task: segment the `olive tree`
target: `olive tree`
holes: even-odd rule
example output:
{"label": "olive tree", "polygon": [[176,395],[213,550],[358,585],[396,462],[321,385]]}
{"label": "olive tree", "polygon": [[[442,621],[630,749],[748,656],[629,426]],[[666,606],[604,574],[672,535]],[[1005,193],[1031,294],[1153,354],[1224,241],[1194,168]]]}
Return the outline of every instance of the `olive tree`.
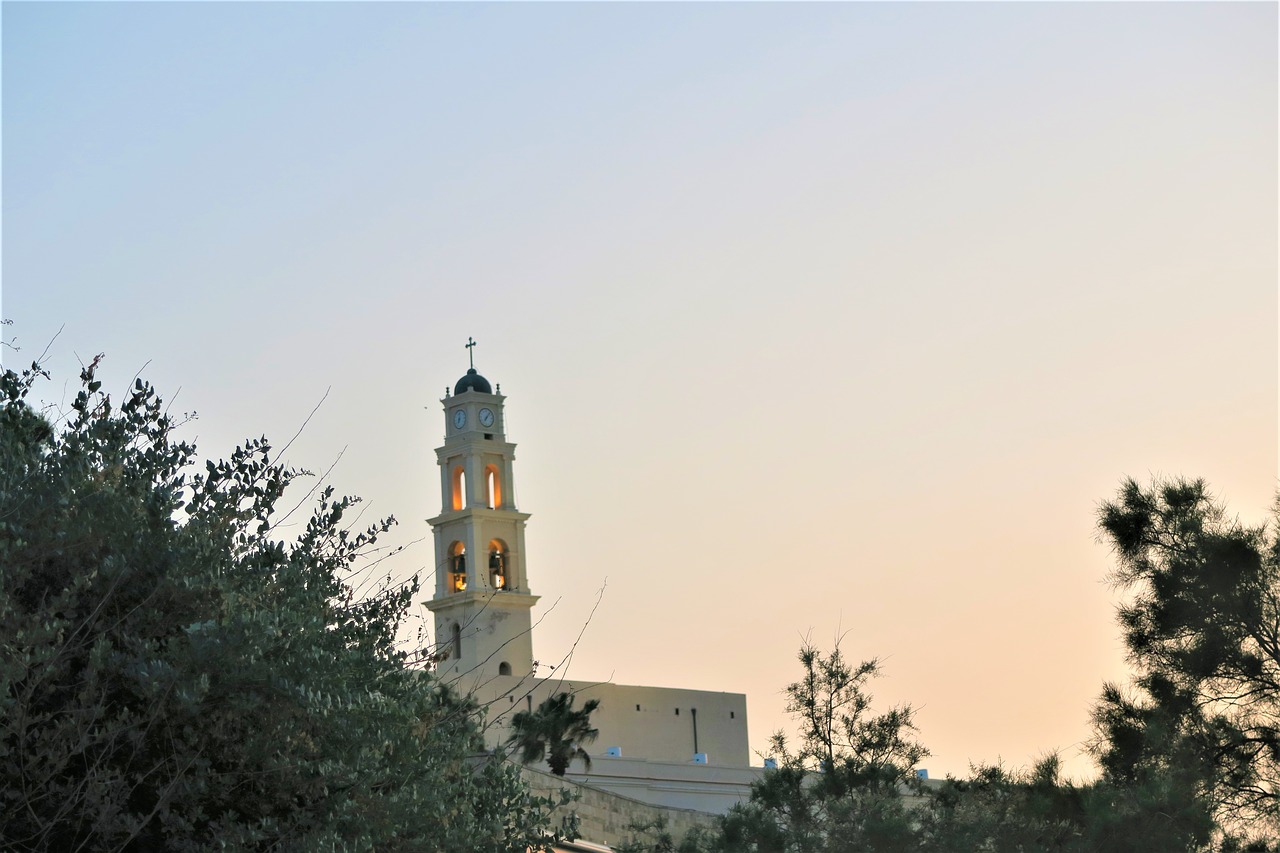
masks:
{"label": "olive tree", "polygon": [[28,400],[41,368],[0,376],[0,845],[13,850],[479,850],[524,851],[544,844],[551,803],[531,796],[510,764],[475,759],[480,744],[475,707],[407,663],[396,632],[417,591],[417,578],[357,597],[351,582],[392,520],[353,530],[348,519],[354,501],[323,490],[297,535],[283,536],[277,504],[299,472],[281,466],[265,438],[248,441],[224,461],[199,462],[194,445],[180,439],[155,390],[139,379],[118,404],[100,389],[95,362],[82,372],[82,388],[64,417],[53,421]]}

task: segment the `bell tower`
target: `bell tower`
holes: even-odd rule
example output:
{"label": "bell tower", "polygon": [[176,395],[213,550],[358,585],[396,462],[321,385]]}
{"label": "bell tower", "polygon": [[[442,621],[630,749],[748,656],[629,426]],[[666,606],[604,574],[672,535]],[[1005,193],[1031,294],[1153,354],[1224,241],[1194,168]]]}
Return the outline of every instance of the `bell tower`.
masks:
{"label": "bell tower", "polygon": [[514,503],[513,466],[515,445],[505,440],[503,398],[474,367],[474,341],[468,339],[471,367],[442,401],[445,418],[445,441],[436,451],[440,471],[441,512],[427,521],[433,528],[436,566],[434,595],[427,605],[434,615],[438,673],[481,684],[496,675],[529,676],[532,670],[531,609],[539,598],[530,593],[526,576],[524,530],[529,514],[518,511]]}

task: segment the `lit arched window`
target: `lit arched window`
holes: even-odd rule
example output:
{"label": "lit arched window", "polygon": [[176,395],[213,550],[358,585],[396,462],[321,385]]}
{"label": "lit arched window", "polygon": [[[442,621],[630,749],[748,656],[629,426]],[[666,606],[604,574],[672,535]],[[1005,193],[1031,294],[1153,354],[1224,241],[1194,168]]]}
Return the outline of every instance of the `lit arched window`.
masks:
{"label": "lit arched window", "polygon": [[452,510],[459,510],[463,509],[465,505],[465,495],[466,479],[463,467],[460,465],[455,467],[452,472]]}
{"label": "lit arched window", "polygon": [[512,588],[511,578],[508,573],[507,558],[507,549],[505,543],[499,539],[492,539],[489,544],[489,559],[488,563],[490,584],[494,590],[506,590]]}
{"label": "lit arched window", "polygon": [[502,491],[501,478],[496,465],[486,465],[485,472],[486,496],[488,509],[496,509],[502,507]]}
{"label": "lit arched window", "polygon": [[467,589],[467,579],[465,547],[461,541],[455,541],[450,545],[447,561],[449,590],[453,592],[461,592]]}

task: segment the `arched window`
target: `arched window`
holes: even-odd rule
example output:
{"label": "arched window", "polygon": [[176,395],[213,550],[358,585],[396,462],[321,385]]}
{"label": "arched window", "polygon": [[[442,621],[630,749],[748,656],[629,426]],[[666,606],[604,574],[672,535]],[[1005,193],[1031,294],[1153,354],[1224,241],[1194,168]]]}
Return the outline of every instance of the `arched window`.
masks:
{"label": "arched window", "polygon": [[466,480],[464,468],[460,465],[454,467],[452,474],[452,497],[451,501],[453,510],[459,510],[463,509],[465,505],[466,487]]}
{"label": "arched window", "polygon": [[507,662],[504,661],[499,663],[499,675],[511,675],[512,673],[511,665]]}
{"label": "arched window", "polygon": [[513,587],[508,571],[507,549],[505,543],[499,539],[492,539],[489,544],[489,555],[488,562],[490,585],[494,590],[507,590]]}
{"label": "arched window", "polygon": [[502,491],[501,478],[498,469],[496,465],[491,464],[486,466],[485,471],[486,498],[488,508],[495,509],[502,507]]}
{"label": "arched window", "polygon": [[467,577],[465,547],[461,541],[455,541],[450,545],[447,561],[448,577],[447,581],[450,591],[455,592],[465,591],[467,587]]}
{"label": "arched window", "polygon": [[460,660],[462,653],[462,643],[461,628],[458,623],[453,623],[452,628],[452,634],[451,643],[452,655],[455,660]]}

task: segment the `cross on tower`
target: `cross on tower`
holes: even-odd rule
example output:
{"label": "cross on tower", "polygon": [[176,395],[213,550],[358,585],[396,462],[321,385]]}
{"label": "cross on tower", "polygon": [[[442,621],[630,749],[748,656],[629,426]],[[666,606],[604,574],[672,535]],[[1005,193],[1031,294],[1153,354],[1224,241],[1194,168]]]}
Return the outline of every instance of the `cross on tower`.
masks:
{"label": "cross on tower", "polygon": [[469,352],[470,368],[474,371],[474,347],[476,346],[476,342],[469,335],[468,342],[465,346]]}

